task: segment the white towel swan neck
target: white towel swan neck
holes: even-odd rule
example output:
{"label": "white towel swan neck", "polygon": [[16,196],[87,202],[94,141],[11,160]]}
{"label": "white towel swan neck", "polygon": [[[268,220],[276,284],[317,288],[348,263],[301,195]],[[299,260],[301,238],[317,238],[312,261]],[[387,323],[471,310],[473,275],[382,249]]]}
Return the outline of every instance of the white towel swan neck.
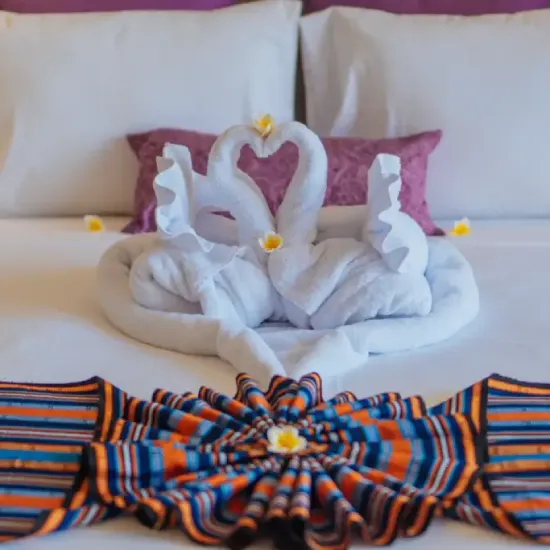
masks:
{"label": "white towel swan neck", "polygon": [[293,121],[275,127],[274,131],[268,136],[264,143],[266,154],[273,154],[286,142],[291,142],[297,146],[299,155],[298,165],[276,214],[276,223],[277,231],[283,238],[285,246],[301,243],[311,244],[316,238],[318,217],[324,201],[327,185],[327,170],[328,163],[326,151],[319,137],[306,126],[301,123]]}
{"label": "white towel swan neck", "polygon": [[240,245],[250,247],[258,253],[258,240],[268,233],[274,231],[274,220],[264,196],[254,181],[238,167],[238,162],[242,149],[246,145],[250,146],[258,157],[264,157],[264,146],[263,139],[254,128],[247,126],[234,126],[218,137],[211,149],[207,166],[207,180],[204,185],[196,190],[198,203],[204,206],[212,206],[228,210],[236,220],[238,231],[238,241]]}

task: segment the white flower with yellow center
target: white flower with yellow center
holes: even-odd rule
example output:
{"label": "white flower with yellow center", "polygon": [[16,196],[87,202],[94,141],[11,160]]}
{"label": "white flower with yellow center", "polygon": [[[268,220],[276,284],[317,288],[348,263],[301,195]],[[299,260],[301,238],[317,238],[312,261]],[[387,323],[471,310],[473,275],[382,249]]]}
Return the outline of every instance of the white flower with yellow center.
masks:
{"label": "white flower with yellow center", "polygon": [[269,136],[269,134],[273,131],[274,125],[274,120],[272,116],[268,114],[266,114],[254,121],[254,128],[257,130],[261,137],[265,138]]}
{"label": "white flower with yellow center", "polygon": [[263,237],[259,239],[259,243],[262,249],[267,253],[271,253],[283,247],[284,241],[282,236],[274,232],[267,232]]}
{"label": "white flower with yellow center", "polygon": [[87,231],[94,233],[102,232],[106,229],[103,220],[98,216],[92,215],[88,215],[84,217],[84,221]]}
{"label": "white flower with yellow center", "polygon": [[454,223],[454,228],[449,231],[450,235],[457,236],[465,236],[471,234],[471,227],[470,222],[468,218],[464,218]]}
{"label": "white flower with yellow center", "polygon": [[267,437],[269,442],[268,451],[279,454],[292,454],[297,453],[305,449],[307,445],[307,441],[304,437],[300,436],[297,428],[292,426],[273,426],[267,430]]}

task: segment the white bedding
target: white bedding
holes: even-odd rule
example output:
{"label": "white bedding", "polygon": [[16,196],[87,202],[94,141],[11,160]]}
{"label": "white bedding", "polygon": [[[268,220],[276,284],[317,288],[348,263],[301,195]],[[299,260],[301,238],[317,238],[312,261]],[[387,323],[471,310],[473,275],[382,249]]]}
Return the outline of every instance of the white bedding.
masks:
{"label": "white bedding", "polygon": [[[59,382],[77,381],[97,374],[137,396],[147,399],[156,386],[181,391],[206,384],[228,393],[233,393],[235,370],[217,359],[189,357],[155,349],[124,337],[103,318],[95,293],[95,266],[104,250],[122,236],[115,231],[124,224],[124,220],[106,220],[110,231],[103,234],[86,234],[81,220],[3,220],[0,227],[0,380]],[[550,357],[546,350],[546,342],[550,333],[550,286],[548,282],[550,267],[550,221],[526,222],[473,223],[472,235],[455,240],[458,246],[472,264],[480,287],[481,312],[477,319],[451,340],[419,351],[370,358],[364,369],[346,376],[332,390],[352,388],[357,394],[367,395],[389,390],[398,391],[406,395],[420,393],[433,403],[493,372],[535,381],[550,382]],[[67,549],[91,550],[99,546],[106,550],[119,547],[173,549],[195,548],[180,532],[153,533],[130,518],[99,526],[6,545],[30,550]],[[394,547],[413,550],[461,549],[468,546],[478,549],[525,548],[529,545],[478,529],[448,522],[436,522],[424,537],[397,543]]]}

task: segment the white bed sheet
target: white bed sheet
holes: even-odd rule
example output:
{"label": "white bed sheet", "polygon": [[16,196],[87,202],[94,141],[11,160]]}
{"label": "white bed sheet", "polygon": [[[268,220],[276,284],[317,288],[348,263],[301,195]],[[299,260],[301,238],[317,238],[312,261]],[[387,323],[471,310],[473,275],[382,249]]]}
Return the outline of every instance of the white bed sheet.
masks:
{"label": "white bed sheet", "polygon": [[[137,397],[148,398],[155,387],[162,387],[177,391],[196,388],[202,384],[211,385],[224,392],[233,393],[235,372],[230,366],[216,359],[190,357],[155,349],[124,337],[103,318],[95,294],[95,266],[103,251],[111,244],[124,237],[117,232],[125,220],[106,220],[109,231],[102,234],[85,234],[82,220],[0,220],[0,379],[10,381],[62,382],[82,380],[94,375],[102,376]],[[415,352],[370,358],[363,370],[347,375],[337,386],[365,395],[391,390],[407,395],[417,393],[435,402],[493,372],[533,381],[550,382],[550,356],[547,351],[550,332],[550,221],[474,223],[471,236],[456,239],[456,243],[472,263],[480,286],[482,306],[478,319],[450,341]],[[196,549],[180,532],[154,533],[128,518],[97,526],[37,539],[22,540],[5,546],[31,550],[117,548]],[[524,548],[534,546],[453,522],[436,522],[425,536],[396,543],[395,547],[407,550]]]}

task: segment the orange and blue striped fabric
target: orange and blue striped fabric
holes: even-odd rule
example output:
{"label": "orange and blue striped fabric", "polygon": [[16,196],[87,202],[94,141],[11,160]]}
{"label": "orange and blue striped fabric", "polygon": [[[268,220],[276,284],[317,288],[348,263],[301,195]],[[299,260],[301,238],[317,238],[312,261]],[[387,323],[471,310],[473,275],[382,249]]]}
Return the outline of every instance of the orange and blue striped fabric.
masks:
{"label": "orange and blue striped fabric", "polygon": [[550,544],[550,385],[522,382],[497,375],[493,375],[473,385],[431,410],[432,414],[453,414],[459,412],[470,416],[483,437],[484,463],[481,476],[470,491],[446,510],[445,515],[476,525],[487,527],[513,536],[533,539],[541,543]]}
{"label": "orange and blue striped fabric", "polygon": [[87,525],[115,515],[120,512],[88,499],[87,481],[81,477],[82,450],[92,439],[101,440],[107,437],[112,419],[116,416],[121,394],[114,387],[98,378],[78,383],[61,385],[0,383],[0,541],[7,541],[32,534],[43,534],[80,525]]}
{"label": "orange and blue striped fabric", "polygon": [[[92,493],[105,505],[133,511],[143,523],[157,529],[178,525],[196,542],[211,545],[225,542],[230,548],[244,548],[262,534],[269,534],[281,550],[295,544],[314,549],[344,549],[350,546],[352,531],[373,544],[390,544],[397,536],[412,537],[424,532],[442,499],[457,499],[468,491],[479,472],[477,430],[468,416],[463,414],[427,415],[423,400],[417,397],[404,399],[394,392],[359,400],[349,391],[324,402],[319,377],[313,373],[298,381],[276,376],[265,393],[246,375],[238,376],[236,397],[231,398],[204,387],[196,394],[179,395],[165,391],[156,391],[151,402],[133,401],[125,413],[128,420],[158,431],[152,441],[139,440],[89,444],[85,452]],[[268,434],[270,427],[292,425],[307,442],[303,451],[288,455],[272,453],[268,448]],[[135,435],[144,430],[127,424],[124,434]]]}
{"label": "orange and blue striped fabric", "polygon": [[[138,400],[99,378],[74,384],[58,385],[0,383],[0,541],[48,533],[105,520],[123,513],[132,514],[142,523],[154,529],[178,527],[199,544],[223,544],[233,549],[245,548],[261,536],[271,537],[277,548],[347,549],[355,538],[377,545],[389,544],[399,537],[414,537],[425,531],[435,514],[550,543],[550,387],[526,384],[496,376],[489,377],[428,410],[420,397],[404,398],[392,392],[358,400],[350,391],[324,401],[320,377],[313,373],[297,381],[276,376],[264,393],[248,375],[237,377],[237,394],[231,398],[204,386],[195,394],[155,390],[151,401]],[[298,451],[283,455],[270,448],[270,432],[292,426],[305,443]]]}

